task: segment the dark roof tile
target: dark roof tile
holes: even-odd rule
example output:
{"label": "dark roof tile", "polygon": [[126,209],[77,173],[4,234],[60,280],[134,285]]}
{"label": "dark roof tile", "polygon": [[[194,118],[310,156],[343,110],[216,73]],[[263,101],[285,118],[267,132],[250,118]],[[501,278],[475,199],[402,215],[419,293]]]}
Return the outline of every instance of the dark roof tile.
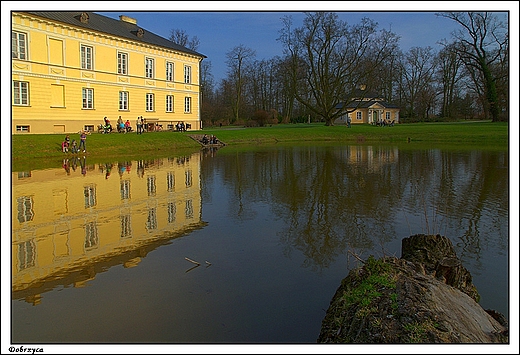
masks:
{"label": "dark roof tile", "polygon": [[[140,27],[136,24],[114,19],[91,12],[78,12],[66,11],[44,12],[38,12],[28,11],[28,13],[36,16],[90,30],[108,34],[123,38],[158,46],[189,54],[206,58],[206,56],[195,51],[187,48],[155,34],[144,29],[144,34],[141,38],[137,34]],[[80,19],[82,13],[88,14],[88,22],[82,22]]]}

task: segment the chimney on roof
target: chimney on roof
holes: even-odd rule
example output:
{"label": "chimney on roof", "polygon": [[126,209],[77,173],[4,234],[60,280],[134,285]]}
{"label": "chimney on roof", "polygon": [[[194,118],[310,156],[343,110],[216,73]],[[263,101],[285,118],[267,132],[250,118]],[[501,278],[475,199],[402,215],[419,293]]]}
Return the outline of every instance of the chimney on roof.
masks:
{"label": "chimney on roof", "polygon": [[124,15],[120,15],[119,17],[121,22],[122,21],[127,22],[133,24],[137,24],[137,20],[133,18],[132,18]]}

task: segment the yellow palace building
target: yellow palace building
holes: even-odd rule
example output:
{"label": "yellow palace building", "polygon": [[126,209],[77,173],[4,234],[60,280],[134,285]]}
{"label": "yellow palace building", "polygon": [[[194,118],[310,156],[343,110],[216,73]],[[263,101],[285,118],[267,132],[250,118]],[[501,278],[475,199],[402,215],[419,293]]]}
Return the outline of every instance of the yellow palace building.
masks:
{"label": "yellow palace building", "polygon": [[95,131],[106,116],[114,124],[120,116],[123,121],[129,120],[134,130],[138,116],[145,118],[149,129],[156,127],[172,130],[179,121],[191,125],[191,129],[201,129],[200,104],[200,64],[205,56],[141,28],[135,19],[124,16],[117,20],[91,12],[23,12],[11,11],[12,26],[12,134],[29,133],[73,133],[83,130]]}

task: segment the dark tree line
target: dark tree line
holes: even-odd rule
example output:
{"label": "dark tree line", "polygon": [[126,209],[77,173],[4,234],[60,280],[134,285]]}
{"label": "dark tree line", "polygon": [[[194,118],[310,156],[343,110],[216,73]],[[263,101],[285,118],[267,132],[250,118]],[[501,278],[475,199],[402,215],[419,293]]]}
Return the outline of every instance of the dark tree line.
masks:
{"label": "dark tree line", "polygon": [[[257,61],[255,51],[241,43],[227,52],[227,77],[216,83],[211,73],[211,61],[203,60],[201,69],[202,113],[203,127],[221,124],[260,125],[294,122],[322,122],[327,125],[333,125],[336,118],[345,113],[335,109],[337,104],[350,98],[360,84],[367,88],[366,92],[377,91],[383,99],[401,106],[401,122],[408,122],[480,118],[502,121],[509,120],[509,47],[508,24],[500,22],[496,14],[484,12],[450,12],[436,14],[454,21],[461,27],[452,34],[452,41],[442,40],[439,52],[430,47],[414,47],[405,52],[400,49],[398,36],[389,30],[379,29],[377,23],[368,18],[363,18],[360,23],[351,25],[339,19],[337,14],[332,12],[315,12],[306,14],[301,26],[294,26],[291,16],[282,18],[279,41],[283,44],[283,56]],[[170,39],[195,50],[200,42],[196,37],[190,39],[183,30],[174,30]]]}

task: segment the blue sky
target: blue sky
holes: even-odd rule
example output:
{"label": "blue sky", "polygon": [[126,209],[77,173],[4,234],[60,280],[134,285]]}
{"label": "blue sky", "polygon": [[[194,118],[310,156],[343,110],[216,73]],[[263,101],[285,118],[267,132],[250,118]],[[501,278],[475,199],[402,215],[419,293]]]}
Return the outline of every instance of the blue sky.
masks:
{"label": "blue sky", "polygon": [[93,11],[119,20],[119,15],[125,15],[136,19],[139,26],[146,30],[166,38],[170,37],[171,29],[182,29],[191,37],[196,36],[200,41],[198,51],[206,56],[212,65],[212,72],[217,82],[226,76],[226,55],[232,48],[241,44],[256,51],[256,60],[269,59],[282,54],[282,44],[277,40],[282,24],[281,18],[285,15],[291,15],[295,26],[301,26],[304,16],[303,11],[333,11],[338,13],[341,19],[350,24],[358,24],[362,17],[368,17],[379,23],[379,29],[390,29],[401,37],[400,48],[405,51],[414,46],[440,48],[436,42],[444,38],[449,39],[452,31],[458,27],[454,21],[436,16],[435,12],[453,10],[476,10],[497,11],[515,10],[514,15],[518,15],[518,1],[473,2],[455,1],[442,2],[358,1],[302,1],[298,2],[274,1],[167,1],[151,1],[139,2],[133,1],[51,2],[32,2],[2,1],[2,12],[8,5],[13,10],[28,10],[57,11],[61,10],[84,11]]}
{"label": "blue sky", "polygon": [[[172,29],[182,29],[191,37],[196,36],[200,41],[198,51],[207,56],[212,65],[212,72],[217,82],[226,76],[226,55],[232,48],[241,44],[254,50],[256,54],[256,59],[270,59],[277,55],[282,55],[282,44],[277,40],[282,24],[281,18],[286,15],[292,16],[294,26],[301,26],[305,14],[298,9],[290,12],[284,11],[206,11],[202,12],[184,11],[169,11],[151,12],[139,11],[135,12],[125,11],[108,12],[104,11],[95,11],[100,14],[117,19],[121,14],[137,19],[139,26],[146,30],[167,38],[169,37]],[[379,23],[379,29],[390,29],[401,37],[400,42],[401,49],[405,51],[415,46],[423,47],[430,46],[436,49],[440,48],[437,42],[443,39],[450,39],[450,33],[458,27],[454,21],[436,16],[435,11],[413,12],[397,11],[399,12],[342,11],[331,8],[343,20],[352,25],[360,23],[362,17],[368,17]]]}

